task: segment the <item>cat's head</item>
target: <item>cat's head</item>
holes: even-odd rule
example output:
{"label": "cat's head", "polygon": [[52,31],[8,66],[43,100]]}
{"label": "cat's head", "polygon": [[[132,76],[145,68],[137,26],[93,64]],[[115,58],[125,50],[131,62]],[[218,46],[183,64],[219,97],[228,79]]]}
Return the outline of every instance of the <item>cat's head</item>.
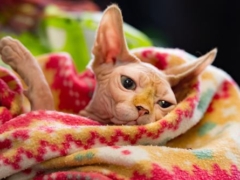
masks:
{"label": "cat's head", "polygon": [[130,125],[139,124],[146,124],[158,120],[164,116],[176,106],[177,102],[175,95],[172,89],[173,86],[175,86],[184,81],[189,81],[199,75],[207,66],[213,62],[217,51],[215,49],[195,61],[169,69],[165,71],[161,71],[149,64],[141,62],[139,59],[130,53],[127,47],[123,31],[123,22],[121,12],[116,5],[111,5],[105,10],[98,29],[94,45],[92,52],[94,57],[90,65],[96,76],[97,84],[92,100],[85,109],[80,114],[106,124],[126,124]]}

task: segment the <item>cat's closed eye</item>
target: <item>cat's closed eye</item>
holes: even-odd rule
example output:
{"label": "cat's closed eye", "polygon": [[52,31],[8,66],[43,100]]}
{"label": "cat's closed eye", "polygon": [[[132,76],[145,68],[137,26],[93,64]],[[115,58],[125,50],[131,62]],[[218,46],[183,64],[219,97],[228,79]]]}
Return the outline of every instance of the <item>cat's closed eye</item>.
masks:
{"label": "cat's closed eye", "polygon": [[136,82],[135,84],[134,79],[133,81],[130,77],[122,75],[121,78],[121,83],[125,89],[131,90],[135,90],[136,88]]}

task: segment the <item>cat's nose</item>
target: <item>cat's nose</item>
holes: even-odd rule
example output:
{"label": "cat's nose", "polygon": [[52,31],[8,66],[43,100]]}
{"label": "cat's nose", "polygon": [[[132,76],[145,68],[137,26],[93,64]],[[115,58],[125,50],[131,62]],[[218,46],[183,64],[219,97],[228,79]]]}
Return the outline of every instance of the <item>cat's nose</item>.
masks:
{"label": "cat's nose", "polygon": [[138,111],[139,117],[145,115],[149,114],[149,110],[148,110],[145,108],[141,106],[136,106],[136,107]]}

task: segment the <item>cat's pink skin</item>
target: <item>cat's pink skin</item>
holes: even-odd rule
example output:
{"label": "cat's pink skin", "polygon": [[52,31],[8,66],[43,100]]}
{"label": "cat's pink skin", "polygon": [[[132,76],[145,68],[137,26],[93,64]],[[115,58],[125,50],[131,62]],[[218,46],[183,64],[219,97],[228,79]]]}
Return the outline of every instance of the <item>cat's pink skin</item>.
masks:
{"label": "cat's pink skin", "polygon": [[[97,84],[92,100],[84,110],[80,112],[80,114],[105,124],[128,125],[132,125],[147,124],[159,120],[174,108],[177,103],[176,98],[171,87],[180,85],[185,81],[189,81],[198,76],[208,65],[212,63],[215,57],[217,50],[213,50],[198,59],[198,60],[183,64],[183,65],[162,71],[149,64],[142,62],[132,54],[128,50],[124,36],[122,24],[123,22],[121,12],[116,5],[112,5],[106,9],[104,13],[98,29],[96,38],[92,52],[93,52],[94,57],[90,64],[92,69],[96,76]],[[129,77],[136,83],[136,88],[131,90],[124,88],[121,82],[121,76],[123,75]],[[166,108],[161,107],[158,102],[161,100],[169,102],[173,105]]]}

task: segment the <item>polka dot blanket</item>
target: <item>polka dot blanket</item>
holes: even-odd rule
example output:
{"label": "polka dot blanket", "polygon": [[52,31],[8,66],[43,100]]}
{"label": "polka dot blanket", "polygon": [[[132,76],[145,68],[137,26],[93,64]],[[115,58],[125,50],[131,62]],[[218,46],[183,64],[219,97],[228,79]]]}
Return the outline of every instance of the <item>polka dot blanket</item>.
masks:
{"label": "polka dot blanket", "polygon": [[[240,179],[240,99],[238,87],[228,74],[222,70],[212,66],[208,67],[196,80],[189,82],[177,96],[180,101],[176,108],[164,117],[155,122],[146,125],[132,126],[105,126],[77,114],[87,105],[91,98],[96,83],[93,74],[87,70],[81,73],[76,71],[70,56],[65,53],[51,53],[37,58],[42,68],[53,93],[56,111],[35,111],[29,112],[29,105],[23,95],[23,85],[17,75],[5,67],[0,67],[0,179],[9,179],[13,180],[28,179],[45,180],[64,179],[107,180],[111,179],[120,180],[148,180],[173,179],[177,180],[190,179],[198,180],[202,179],[213,180],[219,179],[230,180]],[[194,61],[196,58],[182,50],[158,48],[142,48],[133,50],[134,54],[144,61],[151,63],[160,69],[166,69],[188,61]]]}

